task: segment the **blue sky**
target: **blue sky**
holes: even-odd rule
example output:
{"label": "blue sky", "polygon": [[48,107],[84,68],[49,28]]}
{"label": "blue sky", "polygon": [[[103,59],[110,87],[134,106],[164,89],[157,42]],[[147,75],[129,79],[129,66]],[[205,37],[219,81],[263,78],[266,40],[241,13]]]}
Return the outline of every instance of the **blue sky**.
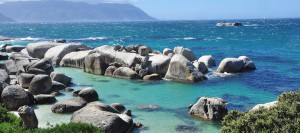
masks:
{"label": "blue sky", "polygon": [[150,15],[159,19],[198,19],[232,19],[263,18],[289,18],[300,17],[300,0],[140,0],[137,2],[132,3],[142,9]]}
{"label": "blue sky", "polygon": [[[259,18],[296,18],[294,17],[300,18],[300,0],[67,0],[72,1],[94,3],[106,2],[111,3],[130,3],[142,9],[151,16],[159,19],[168,20],[192,20],[215,19],[236,19]],[[0,2],[15,1],[29,1],[27,0],[0,0]]]}

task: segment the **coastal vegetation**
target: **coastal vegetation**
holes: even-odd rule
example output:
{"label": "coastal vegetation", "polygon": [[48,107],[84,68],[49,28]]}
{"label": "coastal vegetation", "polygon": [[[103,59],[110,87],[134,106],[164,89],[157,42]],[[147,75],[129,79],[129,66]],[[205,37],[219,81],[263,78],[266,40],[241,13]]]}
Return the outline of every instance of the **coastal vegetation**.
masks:
{"label": "coastal vegetation", "polygon": [[222,126],[221,133],[248,132],[300,132],[300,117],[299,113],[300,109],[300,91],[283,93],[279,97],[277,106],[272,107],[268,109],[266,108],[261,108],[258,110],[246,112],[243,112],[235,110],[228,113],[224,118],[222,122]]}
{"label": "coastal vegetation", "polygon": [[74,132],[87,133],[96,133],[101,132],[100,129],[90,124],[82,123],[72,123],[57,125],[50,125],[49,128],[43,128],[35,129],[29,130],[31,129],[26,129],[22,124],[22,123],[21,119],[16,116],[8,111],[2,104],[0,107],[0,133],[6,133],[10,132],[15,133],[15,132],[34,133],[48,133],[52,132],[59,133],[70,133]]}

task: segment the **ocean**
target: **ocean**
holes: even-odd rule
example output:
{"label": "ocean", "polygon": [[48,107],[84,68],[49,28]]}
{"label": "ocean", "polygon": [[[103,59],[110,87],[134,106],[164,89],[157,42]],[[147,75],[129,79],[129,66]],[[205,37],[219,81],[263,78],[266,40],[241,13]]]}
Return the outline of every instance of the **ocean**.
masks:
{"label": "ocean", "polygon": [[[198,58],[203,55],[213,55],[218,65],[225,57],[237,57],[245,54],[255,62],[257,69],[256,71],[234,74],[223,76],[217,76],[214,71],[218,67],[212,67],[213,71],[207,74],[208,80],[200,83],[180,83],[169,81],[146,82],[142,81],[117,79],[85,73],[80,69],[58,67],[54,69],[72,77],[74,83],[73,88],[78,89],[90,86],[97,90],[100,97],[100,101],[109,104],[116,102],[124,104],[128,109],[132,110],[134,122],[141,122],[147,127],[140,130],[135,130],[132,132],[201,132],[210,133],[219,132],[221,127],[220,122],[210,121],[200,119],[193,117],[188,114],[188,105],[194,103],[201,97],[221,97],[228,101],[228,109],[245,111],[250,109],[256,104],[274,101],[283,92],[296,90],[300,88],[300,19],[269,19],[265,20],[229,20],[232,22],[241,22],[245,26],[237,27],[218,27],[214,25],[218,22],[224,22],[219,20],[193,21],[163,21],[141,22],[114,22],[92,23],[12,23],[0,24],[0,36],[15,37],[13,41],[0,42],[0,44],[7,43],[26,45],[32,42],[57,39],[65,39],[69,42],[80,42],[93,47],[97,47],[106,44],[110,45],[119,44],[123,45],[138,44],[143,44],[149,46],[153,49],[161,51],[165,48],[169,48],[173,49],[176,46],[183,46],[191,49]],[[39,127],[46,127],[48,123],[53,124],[64,122],[69,122],[71,114],[55,114],[51,112],[51,105],[39,105],[34,108],[39,119]],[[151,104],[158,105],[159,109],[147,110],[138,110],[138,106],[150,105]],[[56,98],[60,101],[73,98],[70,93],[64,93],[64,95]]]}

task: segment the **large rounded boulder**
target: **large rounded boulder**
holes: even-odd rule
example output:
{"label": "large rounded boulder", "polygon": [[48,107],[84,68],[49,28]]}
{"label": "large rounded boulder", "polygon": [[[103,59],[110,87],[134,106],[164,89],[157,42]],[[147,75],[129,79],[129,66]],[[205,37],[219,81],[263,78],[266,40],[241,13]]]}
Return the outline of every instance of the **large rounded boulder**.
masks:
{"label": "large rounded boulder", "polygon": [[216,72],[221,73],[226,73],[224,72],[231,73],[236,73],[241,72],[244,66],[244,64],[243,60],[235,58],[226,58],[222,60],[219,66],[216,71]]}
{"label": "large rounded boulder", "polygon": [[180,54],[184,56],[184,57],[190,61],[192,61],[196,60],[196,58],[194,54],[190,49],[182,47],[175,47],[174,50],[174,54]]}
{"label": "large rounded boulder", "polygon": [[124,114],[120,114],[114,109],[110,106],[99,102],[92,102],[94,103],[89,103],[88,105],[81,109],[75,112],[74,113],[71,118],[71,122],[80,122],[92,124],[97,127],[102,131],[108,133],[124,133],[128,132],[132,129],[133,125],[133,121],[132,118]]}
{"label": "large rounded boulder", "polygon": [[13,52],[20,52],[21,50],[26,48],[26,46],[17,45],[13,45],[11,46],[7,46],[6,48],[6,52],[10,53]]}
{"label": "large rounded boulder", "polygon": [[45,53],[51,48],[62,44],[64,43],[58,43],[50,41],[45,41],[43,42],[29,43],[26,48],[28,52],[29,55],[34,58],[38,58],[40,59],[44,58]]}
{"label": "large rounded boulder", "polygon": [[32,80],[35,76],[34,74],[22,73],[18,76],[17,80],[18,78],[18,82],[22,88],[29,88],[30,84]]}
{"label": "large rounded boulder", "polygon": [[131,69],[127,67],[121,67],[117,69],[113,72],[113,77],[119,78],[130,79],[141,79],[140,75],[138,73]]}
{"label": "large rounded boulder", "polygon": [[0,83],[3,83],[4,82],[9,84],[10,82],[10,78],[6,70],[2,69],[0,69]]}
{"label": "large rounded boulder", "polygon": [[93,53],[85,57],[84,64],[84,71],[88,73],[96,74],[100,75],[104,75],[106,70],[108,66],[109,65],[105,62],[105,58],[103,54],[95,53]]}
{"label": "large rounded boulder", "polygon": [[190,114],[198,116],[204,119],[215,120],[220,120],[226,115],[228,111],[226,105],[226,103],[228,102],[221,98],[213,98],[201,97],[197,102],[197,103],[192,106],[189,112]]}
{"label": "large rounded boulder", "polygon": [[216,62],[214,58],[213,59],[212,55],[203,55],[205,56],[201,56],[198,60],[198,62],[202,62],[207,66],[205,67],[209,67],[216,66]]}
{"label": "large rounded boulder", "polygon": [[237,59],[243,60],[244,64],[243,70],[256,70],[256,65],[254,63],[249,57],[245,56],[241,56]]}
{"label": "large rounded boulder", "polygon": [[78,94],[78,96],[82,98],[88,102],[98,101],[99,97],[98,93],[92,88],[90,87],[86,88],[85,88],[81,90]]}
{"label": "large rounded boulder", "polygon": [[34,70],[43,71],[48,75],[50,75],[50,73],[54,71],[53,67],[51,63],[51,61],[44,59],[40,59],[42,60],[39,60],[30,64],[26,67],[26,70],[27,72],[34,69]]}
{"label": "large rounded boulder", "polygon": [[87,103],[86,101],[80,98],[75,98],[77,99],[72,99],[60,102],[57,103],[53,105],[51,109],[53,113],[72,113],[84,107]]}
{"label": "large rounded boulder", "polygon": [[181,54],[177,54],[173,56],[170,62],[169,68],[165,76],[165,78],[170,79],[177,81],[186,82],[197,82],[202,81],[206,79],[201,72],[199,72],[191,62],[182,55]]}
{"label": "large rounded boulder", "polygon": [[60,82],[61,83],[67,86],[71,83],[72,78],[67,76],[63,73],[52,72],[50,75],[51,79],[54,81]]}
{"label": "large rounded boulder", "polygon": [[29,99],[28,95],[25,90],[20,87],[20,86],[15,85],[11,85],[6,87],[5,87],[3,91],[2,92],[1,96],[3,104],[5,105],[7,109],[12,110],[16,110],[21,106],[25,105],[29,105]]}
{"label": "large rounded boulder", "polygon": [[76,51],[83,50],[87,50],[92,49],[82,44],[78,43],[66,43],[58,46],[56,46],[51,48],[45,53],[44,58],[51,60],[53,65],[58,66],[59,66],[60,63],[63,57],[69,53]]}
{"label": "large rounded boulder", "polygon": [[167,73],[171,59],[170,57],[160,54],[156,55],[154,55],[149,57],[149,62],[147,67],[150,74],[156,73],[162,76],[163,76]]}
{"label": "large rounded boulder", "polygon": [[56,96],[51,95],[41,94],[39,95],[35,95],[34,98],[34,102],[37,104],[51,104],[56,102],[57,101],[55,97]]}
{"label": "large rounded boulder", "polygon": [[72,52],[68,54],[63,57],[60,63],[60,66],[67,67],[83,68],[84,66],[84,62],[86,55],[87,57],[90,52],[90,50],[85,50],[87,51],[78,51]]}
{"label": "large rounded boulder", "polygon": [[44,94],[49,94],[51,91],[52,85],[52,81],[50,77],[51,76],[45,75],[36,75],[32,80],[29,86],[29,89],[28,89],[33,95]]}

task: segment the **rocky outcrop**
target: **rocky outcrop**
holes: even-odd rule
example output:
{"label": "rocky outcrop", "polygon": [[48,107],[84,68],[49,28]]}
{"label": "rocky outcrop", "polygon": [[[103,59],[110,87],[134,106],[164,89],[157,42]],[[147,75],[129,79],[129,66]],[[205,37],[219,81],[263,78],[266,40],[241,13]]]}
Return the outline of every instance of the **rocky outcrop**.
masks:
{"label": "rocky outcrop", "polygon": [[130,79],[139,79],[141,78],[138,73],[137,73],[131,69],[127,67],[121,67],[117,69],[116,69],[113,74],[113,77],[119,78]]}
{"label": "rocky outcrop", "polygon": [[2,92],[1,96],[3,104],[5,105],[7,109],[12,110],[16,110],[21,106],[25,105],[29,105],[29,99],[28,94],[25,92],[26,91],[19,86],[15,85],[11,85],[6,87],[5,87],[3,91]]}
{"label": "rocky outcrop", "polygon": [[17,65],[16,67],[16,62],[13,60],[8,60],[6,61],[5,62],[5,66],[8,72],[8,74],[13,75],[15,75],[17,73],[18,69]]}
{"label": "rocky outcrop", "polygon": [[203,62],[206,66],[206,67],[210,68],[208,67],[216,66],[216,62],[214,58],[213,59],[212,55],[203,55],[205,56],[201,56],[198,60],[198,62]]}
{"label": "rocky outcrop", "polygon": [[59,102],[53,105],[51,109],[53,113],[71,113],[76,111],[84,107],[87,103],[86,101],[80,98],[76,98],[76,99],[67,100],[65,101]]}
{"label": "rocky outcrop", "polygon": [[51,79],[54,81],[56,81],[63,84],[67,86],[71,83],[72,78],[67,76],[66,75],[62,73],[52,72],[50,75]]}
{"label": "rocky outcrop", "polygon": [[51,104],[56,102],[57,101],[55,97],[56,96],[50,95],[41,94],[39,95],[35,95],[34,98],[35,104]]}
{"label": "rocky outcrop", "polygon": [[26,46],[17,45],[13,45],[11,46],[7,46],[6,48],[6,52],[10,53],[13,52],[20,52],[21,50],[26,48]]}
{"label": "rocky outcrop", "polygon": [[33,95],[44,94],[50,94],[51,92],[52,85],[52,81],[50,77],[47,75],[36,75],[32,80],[29,86],[29,93],[30,91]]}
{"label": "rocky outcrop", "polygon": [[37,70],[44,71],[47,75],[51,75],[49,74],[54,71],[53,67],[50,61],[45,59],[40,59],[42,60],[39,60],[35,62],[29,64],[26,68],[26,72],[30,73],[28,72],[31,70]]}
{"label": "rocky outcrop", "polygon": [[25,106],[21,106],[18,110],[18,113],[23,122],[24,126],[25,124],[26,129],[33,129],[38,127],[38,120],[34,111],[34,109],[26,105]]}
{"label": "rocky outcrop", "polygon": [[104,55],[103,55],[99,53],[93,53],[87,56],[86,57],[84,63],[84,71],[89,73],[101,75],[104,75],[106,70],[108,66],[109,65],[105,62],[105,58]]}
{"label": "rocky outcrop", "polygon": [[78,51],[69,53],[65,55],[62,59],[60,63],[60,66],[67,67],[82,68],[84,68],[84,61],[87,55],[88,56],[90,52],[90,50],[86,50],[88,51]]}
{"label": "rocky outcrop", "polygon": [[163,54],[167,56],[170,54],[174,54],[174,53],[171,49],[167,48],[166,47],[163,51]]}
{"label": "rocky outcrop", "polygon": [[51,60],[53,65],[59,66],[60,63],[63,57],[69,53],[76,51],[83,50],[87,50],[92,49],[82,44],[78,43],[66,43],[68,44],[64,44],[57,46],[51,48],[45,53],[44,58]]}
{"label": "rocky outcrop", "polygon": [[34,58],[38,58],[40,59],[44,58],[45,53],[51,48],[52,48],[56,46],[62,45],[64,43],[60,43],[49,41],[45,41],[43,42],[29,43],[26,48],[29,55]]}
{"label": "rocky outcrop", "polygon": [[86,88],[85,88],[81,90],[78,94],[78,96],[82,98],[86,101],[89,102],[98,101],[99,97],[98,93],[92,88],[90,87]]}
{"label": "rocky outcrop", "polygon": [[269,109],[273,107],[277,106],[278,102],[279,101],[275,101],[271,102],[263,104],[258,104],[253,107],[250,111],[250,112],[257,111],[261,108]]}
{"label": "rocky outcrop", "polygon": [[244,64],[243,60],[242,60],[235,58],[226,58],[222,60],[219,66],[216,71],[216,72],[223,73],[227,72],[228,73],[234,73],[241,72],[244,66]]}
{"label": "rocky outcrop", "polygon": [[190,61],[192,61],[196,60],[196,58],[194,54],[190,49],[182,47],[175,47],[174,50],[174,54],[180,54],[184,56],[184,57]]}
{"label": "rocky outcrop", "polygon": [[243,70],[256,70],[256,67],[254,63],[249,57],[245,56],[241,56],[237,59],[243,60],[244,64]]}
{"label": "rocky outcrop", "polygon": [[97,127],[102,131],[108,133],[125,133],[130,131],[133,125],[133,121],[132,118],[124,114],[120,114],[114,109],[112,107],[99,102],[92,102],[94,103],[89,103],[88,105],[74,113],[71,118],[71,122],[80,122],[92,124]]}
{"label": "rocky outcrop", "polygon": [[9,58],[8,54],[6,53],[4,53],[0,52],[0,60],[8,60]]}
{"label": "rocky outcrop", "polygon": [[141,63],[140,62],[142,57],[139,55],[135,53],[131,53],[115,51],[113,47],[111,46],[106,45],[99,47],[94,50],[104,56],[105,64],[110,65],[108,64],[114,63],[118,63],[122,65],[122,66],[133,67],[137,64]]}
{"label": "rocky outcrop", "polygon": [[171,59],[170,57],[163,55],[159,54],[157,55],[149,56],[149,62],[147,67],[149,71],[150,74],[156,73],[162,76],[163,76],[167,73]]}
{"label": "rocky outcrop", "polygon": [[188,82],[197,82],[205,80],[205,78],[202,73],[197,70],[193,64],[182,55],[180,54],[175,54],[172,58],[170,62],[169,68],[165,76],[165,78],[170,79],[177,81]]}
{"label": "rocky outcrop", "polygon": [[197,103],[192,106],[189,112],[190,114],[198,116],[204,119],[215,120],[220,120],[226,115],[228,111],[226,105],[226,103],[228,102],[221,98],[213,98],[201,97],[197,102]]}
{"label": "rocky outcrop", "polygon": [[22,73],[17,77],[18,81],[18,82],[22,88],[29,88],[29,86],[31,82],[35,75],[34,74]]}
{"label": "rocky outcrop", "polygon": [[138,54],[140,54],[142,56],[146,56],[147,55],[152,51],[150,47],[144,46],[142,46],[138,48]]}

